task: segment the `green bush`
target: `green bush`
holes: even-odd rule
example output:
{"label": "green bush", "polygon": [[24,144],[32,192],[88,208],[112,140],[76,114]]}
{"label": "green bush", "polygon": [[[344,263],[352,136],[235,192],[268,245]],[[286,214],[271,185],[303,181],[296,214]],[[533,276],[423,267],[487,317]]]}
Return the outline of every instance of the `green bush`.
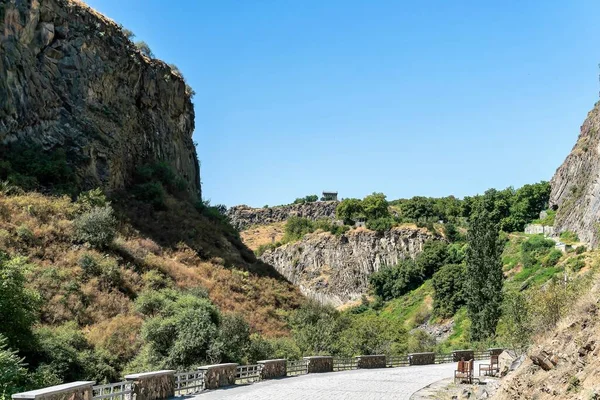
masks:
{"label": "green bush", "polygon": [[113,209],[109,206],[103,207],[94,207],[91,210],[80,215],[75,219],[74,224],[75,231],[74,235],[76,240],[82,242],[86,242],[95,247],[99,248],[103,248],[111,244],[116,234],[116,220],[113,214]]}
{"label": "green bush", "polygon": [[347,324],[346,328],[342,330],[338,344],[339,348],[338,352],[342,355],[350,357],[360,355],[393,354],[405,353],[407,346],[407,332],[401,327],[395,326],[384,319],[372,314],[361,314],[351,319]]}
{"label": "green bush", "polygon": [[443,318],[450,317],[455,314],[458,309],[465,304],[464,284],[465,280],[465,269],[464,265],[449,264],[442,267],[433,275],[432,281],[432,285],[434,289],[433,304],[434,314]]}
{"label": "green bush", "polygon": [[247,353],[247,362],[250,364],[255,364],[257,361],[262,360],[273,358],[274,350],[270,342],[258,334],[256,332],[250,336],[250,342]]}
{"label": "green bush", "polygon": [[318,201],[318,196],[316,195],[308,195],[302,198],[296,198],[293,203],[294,204],[301,204],[314,202]]}
{"label": "green bush", "polygon": [[576,247],[575,252],[575,253],[579,255],[584,253],[585,251],[586,253],[586,247],[583,245]]}
{"label": "green bush", "polygon": [[82,192],[77,199],[77,203],[83,211],[89,211],[95,207],[104,207],[110,205],[110,203],[101,189],[97,188],[86,192]]}
{"label": "green bush", "polygon": [[35,236],[33,232],[25,225],[21,225],[16,229],[17,236],[19,240],[25,243],[32,244],[35,240]]}
{"label": "green bush", "polygon": [[293,339],[288,337],[280,337],[276,338],[268,339],[270,346],[273,351],[273,357],[278,359],[282,358],[290,360],[299,360],[302,356],[301,350]]}
{"label": "green bush", "polygon": [[323,305],[315,301],[309,301],[296,310],[292,311],[289,318],[289,322],[294,340],[300,349],[303,355],[309,355],[332,354],[338,341],[340,329],[340,314],[335,308]]}
{"label": "green bush", "polygon": [[370,275],[369,281],[372,292],[378,297],[385,301],[397,298],[416,288],[421,285],[424,279],[421,269],[413,260],[403,260],[395,266],[382,268],[378,271]]}
{"label": "green bush", "polygon": [[382,232],[390,230],[395,224],[395,222],[392,218],[388,217],[383,217],[385,218],[380,218],[369,220],[366,223],[366,227],[371,230],[379,232]]}
{"label": "green bush", "polygon": [[557,265],[560,260],[563,256],[563,254],[560,250],[556,249],[554,249],[550,251],[547,256],[543,259],[542,264],[545,267],[552,267]]}
{"label": "green bush", "polygon": [[161,183],[156,181],[150,182],[142,183],[134,185],[132,189],[132,193],[137,200],[151,204],[154,208],[158,210],[165,209],[165,201],[166,193]]}
{"label": "green bush", "polygon": [[[245,361],[246,354],[251,346],[250,333],[250,328],[248,324],[242,316],[238,314],[223,314],[219,330],[220,329],[219,337],[223,344],[221,362],[228,362],[243,363]],[[265,358],[259,358],[257,361]]]}
{"label": "green bush", "polygon": [[561,241],[567,244],[570,244],[575,243],[579,241],[578,235],[575,233],[571,231],[563,231],[565,232],[561,232],[559,237]]}
{"label": "green bush", "polygon": [[16,393],[23,390],[23,385],[26,379],[26,371],[23,359],[18,356],[17,351],[11,350],[8,346],[8,341],[4,336],[0,334],[0,400],[10,400],[12,394]]}
{"label": "green bush", "polygon": [[410,353],[429,352],[433,351],[436,345],[436,339],[428,333],[420,329],[416,329],[408,338],[407,351]]}

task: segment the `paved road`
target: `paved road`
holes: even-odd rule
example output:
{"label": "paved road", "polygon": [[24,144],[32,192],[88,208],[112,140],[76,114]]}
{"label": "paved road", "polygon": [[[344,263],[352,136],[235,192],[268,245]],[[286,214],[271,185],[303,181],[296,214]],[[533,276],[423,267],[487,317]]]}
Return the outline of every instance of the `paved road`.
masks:
{"label": "paved road", "polygon": [[195,396],[192,400],[230,399],[234,400],[267,399],[295,400],[300,399],[323,400],[382,400],[393,399],[398,400],[409,399],[412,394],[422,388],[439,380],[453,376],[456,363],[449,363],[429,366],[419,366],[366,370],[357,370],[319,374],[313,374],[261,382],[250,385],[233,387],[211,391]]}

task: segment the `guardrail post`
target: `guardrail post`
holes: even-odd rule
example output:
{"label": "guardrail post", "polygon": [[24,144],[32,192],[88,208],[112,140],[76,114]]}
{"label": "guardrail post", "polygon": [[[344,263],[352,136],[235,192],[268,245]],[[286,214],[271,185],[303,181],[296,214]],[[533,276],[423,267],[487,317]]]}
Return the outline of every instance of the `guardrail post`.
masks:
{"label": "guardrail post", "polygon": [[310,373],[316,373],[333,372],[333,356],[311,356],[303,359],[307,361],[307,371],[310,375]]}
{"label": "guardrail post", "polygon": [[272,379],[281,377],[285,377],[287,374],[287,359],[274,359],[272,360],[261,360],[256,363],[262,366],[261,375],[261,379]]}
{"label": "guardrail post", "polygon": [[426,352],[422,353],[414,353],[408,354],[409,365],[422,365],[435,364],[435,353],[431,352]]}
{"label": "guardrail post", "polygon": [[386,362],[387,360],[385,355],[361,355],[355,357],[357,361],[357,368],[360,369],[382,368],[386,368]]}
{"label": "guardrail post", "polygon": [[226,363],[224,364],[217,364],[198,367],[198,370],[204,371],[204,385],[205,389],[216,389],[220,387],[229,386],[234,385],[236,380],[236,370],[239,364],[235,363]]}
{"label": "guardrail post", "polygon": [[125,379],[132,382],[132,389],[135,400],[159,400],[174,397],[175,393],[175,370],[163,370],[159,371],[156,371],[144,373],[125,375]]}
{"label": "guardrail post", "polygon": [[13,394],[12,398],[16,400],[26,399],[31,400],[92,400],[93,395],[92,390],[93,385],[97,382],[94,381],[79,381],[70,383],[48,387],[31,391]]}

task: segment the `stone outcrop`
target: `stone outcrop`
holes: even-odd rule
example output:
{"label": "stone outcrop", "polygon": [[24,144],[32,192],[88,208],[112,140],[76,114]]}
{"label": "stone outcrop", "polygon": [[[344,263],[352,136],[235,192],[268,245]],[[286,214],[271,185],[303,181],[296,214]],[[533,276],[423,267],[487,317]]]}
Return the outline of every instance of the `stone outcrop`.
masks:
{"label": "stone outcrop", "polygon": [[600,103],[597,103],[581,127],[580,134],[576,144],[564,162],[558,169],[551,181],[551,188],[550,203],[551,207],[558,208],[554,226],[556,234],[566,231],[574,231],[582,241],[597,247],[600,240],[599,220],[600,214]]}
{"label": "stone outcrop", "polygon": [[300,204],[292,204],[288,205],[264,208],[254,208],[244,205],[232,207],[228,210],[227,214],[233,224],[237,229],[242,230],[254,225],[265,225],[285,221],[292,216],[296,216],[316,220],[324,218],[335,220],[335,211],[339,202],[335,201],[319,201]]}
{"label": "stone outcrop", "polygon": [[297,286],[304,294],[317,300],[337,306],[359,298],[367,292],[369,276],[384,266],[393,266],[403,259],[414,258],[421,252],[425,242],[436,237],[424,229],[410,228],[394,228],[384,233],[379,233],[362,228],[358,228],[339,236],[326,232],[314,233],[306,236],[300,241],[269,250],[262,254],[261,259],[272,266],[280,273]]}
{"label": "stone outcrop", "polygon": [[109,190],[126,186],[138,165],[153,162],[166,162],[187,182],[190,193],[200,193],[199,169],[192,137],[194,126],[194,111],[186,85],[181,76],[163,62],[144,56],[124,34],[120,26],[76,0],[7,0],[0,2],[0,144],[5,146],[21,140],[41,146],[46,150],[63,149],[76,171],[83,187],[101,186]]}

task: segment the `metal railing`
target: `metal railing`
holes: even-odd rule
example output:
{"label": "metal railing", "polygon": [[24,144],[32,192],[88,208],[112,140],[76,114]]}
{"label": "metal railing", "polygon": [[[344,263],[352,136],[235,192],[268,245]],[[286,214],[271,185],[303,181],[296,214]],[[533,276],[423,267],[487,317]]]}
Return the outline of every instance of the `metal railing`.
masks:
{"label": "metal railing", "polygon": [[114,400],[131,400],[132,396],[132,382],[128,381],[123,381],[121,382],[101,385],[97,385],[92,387],[93,396],[93,400],[109,399]]}
{"label": "metal railing", "polygon": [[255,382],[260,380],[261,376],[262,365],[244,365],[236,367],[236,379],[235,383],[238,384],[250,383]]}
{"label": "metal railing", "polygon": [[292,376],[306,374],[308,373],[307,362],[306,360],[302,359],[300,360],[288,360],[286,364],[287,372],[287,376]]}
{"label": "metal railing", "polygon": [[175,373],[175,395],[183,396],[184,395],[193,394],[201,392],[204,388],[204,371],[191,371],[181,372]]}
{"label": "metal railing", "polygon": [[408,358],[405,354],[401,356],[387,356],[386,359],[386,366],[389,367],[398,367],[409,366],[409,363]]}
{"label": "metal railing", "polygon": [[357,360],[354,358],[334,358],[333,363],[333,370],[336,371],[341,371],[357,369]]}

